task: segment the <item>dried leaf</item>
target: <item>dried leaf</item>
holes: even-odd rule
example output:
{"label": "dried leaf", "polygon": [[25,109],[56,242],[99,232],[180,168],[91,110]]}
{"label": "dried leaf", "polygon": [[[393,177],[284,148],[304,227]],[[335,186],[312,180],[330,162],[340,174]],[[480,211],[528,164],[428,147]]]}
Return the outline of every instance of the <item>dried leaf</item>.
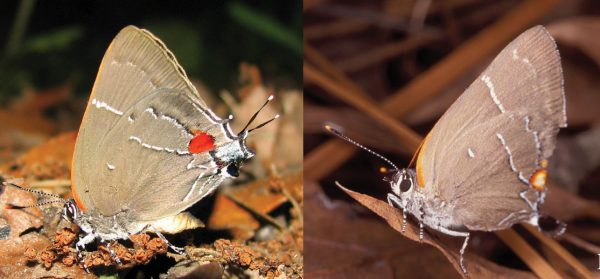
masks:
{"label": "dried leaf", "polygon": [[[213,214],[209,217],[208,228],[216,230],[227,229],[231,231],[236,239],[247,239],[253,236],[255,231],[259,228],[259,222],[250,210],[257,214],[266,215],[270,212],[284,203],[288,202],[288,197],[282,194],[280,190],[273,189],[269,186],[274,182],[272,178],[258,180],[249,184],[244,185],[244,187],[232,188],[227,191],[227,195],[221,193],[217,196],[213,210]],[[297,193],[301,192],[302,182],[302,174],[299,172],[282,177],[277,185],[284,188],[291,193]],[[298,198],[298,194],[294,194],[294,198]],[[243,204],[246,208],[242,207],[239,203]],[[235,201],[228,197],[231,196]]]}
{"label": "dried leaf", "polygon": [[[453,264],[454,268],[445,261],[440,253],[431,248],[405,239],[399,231],[402,223],[401,212],[382,201],[345,189],[345,191],[388,221],[389,226],[377,220],[356,217],[346,204],[330,204],[317,185],[305,181],[306,212],[311,212],[311,218],[307,218],[305,245],[306,245],[306,258],[305,265],[307,277],[316,278],[364,278],[375,274],[379,277],[398,277],[427,278],[435,276],[452,274],[457,277],[463,275],[458,266],[458,247],[450,247],[439,241],[437,235],[426,234],[423,241],[439,249]],[[508,277],[515,278],[531,278],[532,274],[502,267],[467,252],[465,257],[467,268],[472,278]],[[409,222],[405,236],[412,240],[418,240],[418,229]]]}
{"label": "dried leaf", "polygon": [[61,195],[69,193],[68,185],[70,177],[70,170],[76,136],[76,132],[67,132],[51,139],[46,142],[31,149],[25,154],[13,161],[0,165],[0,172],[5,173],[14,177],[21,177],[25,179],[25,185],[31,188],[34,181],[47,180],[44,184],[41,190]]}
{"label": "dried leaf", "polygon": [[0,218],[5,219],[9,225],[11,230],[9,238],[18,238],[21,233],[32,228],[39,228],[44,224],[42,219],[43,215],[39,208],[34,207],[25,209],[11,208],[12,205],[17,206],[28,206],[36,204],[36,197],[31,192],[22,191],[10,186],[0,186],[5,187],[4,191],[0,196]]}

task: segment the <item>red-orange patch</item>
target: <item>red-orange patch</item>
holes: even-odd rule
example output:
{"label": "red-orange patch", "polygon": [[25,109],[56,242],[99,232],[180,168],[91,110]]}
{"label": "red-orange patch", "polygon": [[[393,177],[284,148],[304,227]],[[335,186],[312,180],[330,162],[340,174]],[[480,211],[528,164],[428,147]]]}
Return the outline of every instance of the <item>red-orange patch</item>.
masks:
{"label": "red-orange patch", "polygon": [[534,189],[540,191],[544,189],[546,184],[547,176],[547,172],[545,168],[543,168],[535,171],[532,175],[529,180],[530,183]]}
{"label": "red-orange patch", "polygon": [[194,131],[194,138],[192,138],[189,144],[188,148],[190,153],[195,154],[213,150],[215,148],[214,141],[214,137],[207,133],[202,131]]}
{"label": "red-orange patch", "polygon": [[72,179],[71,193],[73,198],[78,208],[83,212],[87,212],[87,208],[84,205],[82,201],[75,191],[76,187]]}
{"label": "red-orange patch", "polygon": [[424,188],[426,183],[425,179],[425,175],[423,169],[423,163],[422,161],[424,152],[427,146],[427,143],[431,134],[430,132],[421,143],[420,148],[419,146],[418,153],[416,163],[416,168],[417,184],[422,188]]}

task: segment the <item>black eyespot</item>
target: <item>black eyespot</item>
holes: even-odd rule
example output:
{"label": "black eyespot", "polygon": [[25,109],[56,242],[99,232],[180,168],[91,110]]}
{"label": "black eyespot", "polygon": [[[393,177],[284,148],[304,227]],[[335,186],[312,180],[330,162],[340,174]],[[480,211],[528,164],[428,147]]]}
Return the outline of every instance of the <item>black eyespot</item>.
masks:
{"label": "black eyespot", "polygon": [[543,233],[544,233],[553,237],[559,236],[560,235],[564,232],[566,228],[566,224],[550,216],[546,215],[543,215],[539,217],[538,222],[539,227]]}
{"label": "black eyespot", "polygon": [[239,170],[236,164],[231,164],[229,165],[228,165],[226,170],[229,175],[233,177],[238,177],[239,175]]}
{"label": "black eyespot", "polygon": [[403,178],[401,182],[400,183],[400,191],[402,192],[406,192],[411,189],[412,183],[409,178]]}

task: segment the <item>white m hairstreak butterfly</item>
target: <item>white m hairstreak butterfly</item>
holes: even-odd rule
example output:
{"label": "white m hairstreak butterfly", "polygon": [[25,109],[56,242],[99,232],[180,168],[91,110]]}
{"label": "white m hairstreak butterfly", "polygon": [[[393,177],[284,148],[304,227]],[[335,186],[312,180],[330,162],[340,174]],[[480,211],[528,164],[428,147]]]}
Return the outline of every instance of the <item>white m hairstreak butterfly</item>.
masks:
{"label": "white m hairstreak butterfly", "polygon": [[[251,118],[241,132],[235,134],[228,123],[233,118],[221,119],[210,110],[200,96],[173,55],[160,40],[145,30],[130,26],[123,29],[114,39],[103,58],[77,137],[72,164],[71,184],[73,199],[65,203],[63,216],[79,226],[86,235],[77,241],[76,246],[78,252],[95,239],[106,244],[115,262],[121,263],[107,241],[126,239],[133,234],[148,232],[155,233],[168,244],[162,233],[174,233],[201,226],[202,222],[191,215],[182,211],[209,195],[226,179],[237,177],[241,164],[255,155],[246,145],[246,138],[250,132],[274,120],[277,116],[251,129],[248,128],[260,111],[274,98],[270,96],[263,105]],[[169,244],[177,253],[183,250]]]}
{"label": "white m hairstreak butterfly", "polygon": [[[526,222],[540,228],[541,215],[539,210],[546,193],[547,161],[554,149],[559,128],[566,127],[566,107],[560,58],[555,42],[544,27],[538,26],[526,31],[507,46],[443,115],[423,141],[417,155],[416,169],[399,169],[387,159],[353,141],[328,124],[327,129],[342,138],[382,158],[395,168],[396,172],[390,180],[391,192],[387,195],[388,204],[402,209],[404,225],[409,212],[418,220],[423,238],[423,225],[448,235],[464,237],[460,262],[462,270],[466,274],[463,257],[469,238],[469,230],[490,231],[506,229],[517,223]],[[562,233],[564,226],[560,225],[554,233]]]}

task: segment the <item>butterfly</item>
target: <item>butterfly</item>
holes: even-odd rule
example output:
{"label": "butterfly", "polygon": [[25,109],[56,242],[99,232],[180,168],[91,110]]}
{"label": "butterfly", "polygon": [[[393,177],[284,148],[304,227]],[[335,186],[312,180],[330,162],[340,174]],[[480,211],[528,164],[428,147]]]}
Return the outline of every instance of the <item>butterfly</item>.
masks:
{"label": "butterfly", "polygon": [[[168,243],[162,233],[174,233],[201,226],[202,222],[184,210],[214,192],[224,180],[238,177],[240,166],[256,154],[246,144],[246,139],[250,132],[278,118],[278,115],[252,129],[248,127],[259,113],[274,97],[270,96],[239,133],[234,133],[230,126],[231,116],[223,119],[213,113],[202,99],[173,55],[161,41],[148,31],[129,25],[115,37],[104,56],[77,136],[72,164],[71,187],[73,199],[65,203],[63,215],[79,226],[85,235],[76,242],[77,251],[83,250],[87,244],[97,240],[108,245],[111,240],[127,239],[130,235],[145,232],[154,232]],[[169,244],[177,253],[183,250]],[[119,259],[111,252],[114,259],[119,264]]]}
{"label": "butterfly", "polygon": [[[422,240],[424,226],[451,236],[464,237],[460,255],[460,263],[463,273],[467,273],[463,258],[471,231],[492,231],[506,229],[517,223],[529,223],[539,228],[541,219],[546,217],[539,212],[547,191],[546,185],[548,158],[553,154],[559,129],[567,126],[566,106],[560,57],[555,42],[544,27],[536,26],[526,31],[505,47],[487,68],[447,110],[424,139],[417,153],[415,169],[399,168],[382,156],[348,138],[333,126],[325,126],[329,131],[385,160],[396,170],[389,179],[391,190],[386,199],[390,205],[402,209],[403,228],[407,221],[407,214],[414,216],[420,225],[419,236]],[[563,233],[565,226],[557,221],[554,234]]]}

